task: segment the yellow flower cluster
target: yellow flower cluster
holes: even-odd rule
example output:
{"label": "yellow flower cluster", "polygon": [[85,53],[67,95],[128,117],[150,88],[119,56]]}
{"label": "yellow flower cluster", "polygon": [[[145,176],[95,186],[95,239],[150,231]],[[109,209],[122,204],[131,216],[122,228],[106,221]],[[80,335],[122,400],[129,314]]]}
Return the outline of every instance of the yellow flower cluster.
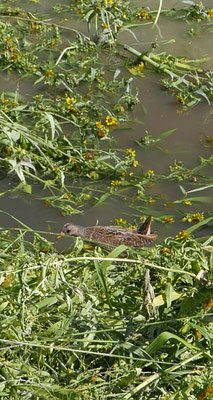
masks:
{"label": "yellow flower cluster", "polygon": [[126,149],[126,153],[132,156],[133,157],[137,156],[136,155],[136,151],[131,148],[127,148],[129,149]]}
{"label": "yellow flower cluster", "polygon": [[54,76],[54,72],[50,69],[46,71],[46,77],[49,78],[53,77]]}
{"label": "yellow flower cluster", "polygon": [[174,218],[172,217],[164,217],[162,221],[164,223],[171,223],[169,224],[174,223]]}
{"label": "yellow flower cluster", "polygon": [[68,108],[73,106],[76,102],[77,101],[73,98],[75,97],[68,97],[70,96],[66,97],[66,101],[69,107]]}
{"label": "yellow flower cluster", "polygon": [[114,126],[118,125],[116,118],[109,115],[107,115],[105,120],[106,126],[99,120],[100,121],[96,121],[96,127],[98,130],[98,135],[101,139],[102,138],[108,134],[109,130],[108,126]]}
{"label": "yellow flower cluster", "polygon": [[184,217],[182,218],[182,222],[199,222],[203,220],[204,218],[203,214],[199,213],[196,213],[192,214],[188,214]]}
{"label": "yellow flower cluster", "polygon": [[105,126],[100,122],[102,121],[98,121],[96,123],[96,127],[99,129],[101,129]]}
{"label": "yellow flower cluster", "polygon": [[187,200],[183,200],[182,203],[183,204],[189,206],[193,205],[192,204],[191,201]]}
{"label": "yellow flower cluster", "polygon": [[11,62],[15,62],[19,57],[19,55],[16,51],[15,53],[13,53],[10,59]]}
{"label": "yellow flower cluster", "polygon": [[209,9],[208,14],[209,17],[212,18],[213,18],[213,9]]}
{"label": "yellow flower cluster", "polygon": [[118,123],[115,117],[109,116],[109,114],[106,118],[106,125],[109,126],[114,126],[118,125]]}
{"label": "yellow flower cluster", "polygon": [[117,180],[112,180],[111,183],[112,186],[116,186],[120,185],[121,181]]}
{"label": "yellow flower cluster", "polygon": [[101,139],[102,138],[107,135],[107,134],[109,131],[109,129],[102,124],[101,121],[96,121],[96,127],[98,130],[98,135]]}
{"label": "yellow flower cluster", "polygon": [[185,101],[183,97],[181,95],[177,95],[176,97],[178,101],[181,105],[185,105]]}
{"label": "yellow flower cluster", "polygon": [[9,111],[8,106],[15,107],[17,104],[14,102],[8,99],[3,100],[1,102],[3,107],[3,111],[6,113]]}
{"label": "yellow flower cluster", "polygon": [[124,225],[128,222],[127,221],[122,219],[123,218],[118,218],[120,219],[115,219],[115,223],[119,225]]}
{"label": "yellow flower cluster", "polygon": [[145,66],[143,61],[141,61],[137,67],[136,69],[139,73],[140,72],[144,69]]}
{"label": "yellow flower cluster", "polygon": [[161,255],[162,254],[166,253],[172,255],[173,255],[173,251],[168,248],[164,247],[160,250]]}
{"label": "yellow flower cluster", "polygon": [[139,11],[137,15],[139,19],[148,19],[149,17],[149,13],[147,11],[143,10],[142,10],[140,11]]}
{"label": "yellow flower cluster", "polygon": [[137,167],[138,163],[137,159],[136,161],[135,159],[132,164],[133,167]]}
{"label": "yellow flower cluster", "polygon": [[178,235],[176,235],[176,239],[179,240],[185,238],[186,238],[191,234],[186,230],[182,230],[184,231],[180,231]]}

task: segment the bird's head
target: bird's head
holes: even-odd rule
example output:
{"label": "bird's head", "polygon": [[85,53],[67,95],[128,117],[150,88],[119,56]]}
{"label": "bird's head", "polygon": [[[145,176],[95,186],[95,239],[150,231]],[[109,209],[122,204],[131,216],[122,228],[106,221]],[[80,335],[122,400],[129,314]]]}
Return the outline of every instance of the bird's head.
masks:
{"label": "bird's head", "polygon": [[63,227],[61,233],[61,234],[74,235],[78,235],[78,233],[79,227],[71,223],[66,223]]}

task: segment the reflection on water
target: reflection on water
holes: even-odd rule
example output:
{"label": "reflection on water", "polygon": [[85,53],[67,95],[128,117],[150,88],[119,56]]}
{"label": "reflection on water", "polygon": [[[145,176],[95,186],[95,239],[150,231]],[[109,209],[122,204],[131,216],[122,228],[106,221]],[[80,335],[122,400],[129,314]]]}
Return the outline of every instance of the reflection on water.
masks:
{"label": "reflection on water", "polygon": [[[145,170],[151,169],[157,174],[168,174],[169,167],[176,160],[181,160],[187,168],[192,168],[199,164],[200,155],[207,159],[211,154],[211,150],[203,146],[200,140],[202,135],[212,136],[212,111],[208,104],[204,102],[188,111],[184,111],[172,95],[164,90],[160,81],[163,76],[144,70],[144,78],[136,77],[134,81],[134,87],[139,89],[140,102],[129,117],[137,122],[128,123],[127,129],[122,129],[122,125],[113,134],[117,142],[116,147],[124,149],[131,148],[136,149],[137,159]],[[71,221],[83,225],[93,225],[97,223],[107,225],[114,223],[115,218],[125,217],[131,224],[139,220],[140,212],[132,207],[131,202],[128,204],[120,200],[120,197],[111,197],[101,205],[96,207],[91,204],[84,208],[84,214],[67,217],[62,216],[59,210],[48,207],[35,198],[44,195],[40,186],[36,185],[33,189],[33,195],[8,193],[0,198],[0,208],[10,213],[21,220],[35,230],[41,230],[59,232],[66,221]],[[150,50],[151,43],[157,42],[156,52],[165,51],[169,53],[194,59],[205,57],[213,57],[212,38],[210,33],[193,24],[196,33],[193,37],[189,35],[190,26],[182,21],[166,18],[161,15],[158,26],[153,29],[150,25],[135,29],[134,32],[137,37],[137,42],[129,32],[122,33],[119,37],[119,41],[130,45],[142,52]],[[164,203],[180,199],[182,195],[177,183],[164,180],[146,191],[152,195],[157,195],[161,199],[153,206],[147,206],[146,214],[157,215],[161,212],[165,214]],[[41,93],[47,90],[42,84],[33,87],[32,81],[26,79],[22,80],[15,74],[10,72],[9,75],[1,73],[1,91],[13,92],[19,87],[19,93],[24,95],[28,100],[36,93]],[[170,225],[155,223],[153,229],[159,231],[160,240],[169,235],[173,235],[189,226],[181,222],[181,212],[187,212],[182,205],[172,205],[172,213],[176,218],[176,222]],[[177,129],[174,133],[159,144],[160,150],[157,146],[147,149],[143,149],[136,144],[136,140],[140,140],[144,135],[158,136],[160,133],[171,129]],[[30,3],[25,4],[25,8],[29,6],[31,11],[35,10],[43,13],[49,12],[53,4],[46,1],[39,5]],[[1,226],[8,227],[18,226],[8,216],[1,214]],[[13,185],[10,177],[2,176],[1,185],[1,193]],[[180,1],[166,1],[163,6],[176,7],[181,3]],[[204,212],[210,210],[211,205],[207,202],[201,205],[197,204]],[[210,227],[204,227],[198,233],[202,235],[210,234]],[[205,64],[205,68],[213,68],[211,59]],[[190,207],[190,212],[197,212],[197,205]],[[208,193],[198,192],[199,196],[203,195],[210,196],[210,189]],[[203,1],[203,5],[210,6],[211,1]],[[71,18],[66,24],[73,27],[73,22]],[[80,30],[86,32],[86,27],[81,24]],[[126,71],[124,73],[126,77],[131,75]],[[193,187],[199,187],[199,181]],[[210,175],[207,169],[204,174]],[[160,1],[155,1],[157,7]],[[75,29],[78,23],[75,19]],[[169,214],[169,208],[165,211]]]}

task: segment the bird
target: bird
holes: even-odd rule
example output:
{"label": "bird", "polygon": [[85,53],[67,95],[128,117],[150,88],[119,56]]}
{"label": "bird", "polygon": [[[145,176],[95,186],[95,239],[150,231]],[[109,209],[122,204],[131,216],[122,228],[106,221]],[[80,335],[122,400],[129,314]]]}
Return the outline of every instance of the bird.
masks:
{"label": "bird", "polygon": [[141,226],[137,229],[132,229],[114,226],[92,226],[86,227],[75,225],[71,223],[66,223],[62,229],[61,234],[66,234],[72,236],[77,236],[93,241],[115,246],[118,246],[122,244],[133,247],[142,247],[151,245],[158,237],[158,233],[151,233],[151,224],[152,218],[150,215]]}

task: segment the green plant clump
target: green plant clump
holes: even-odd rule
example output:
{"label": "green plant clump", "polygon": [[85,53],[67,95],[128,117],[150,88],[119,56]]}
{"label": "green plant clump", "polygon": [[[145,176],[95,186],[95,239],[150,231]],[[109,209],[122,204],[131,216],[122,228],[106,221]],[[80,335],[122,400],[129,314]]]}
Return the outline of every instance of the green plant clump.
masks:
{"label": "green plant clump", "polygon": [[212,334],[212,289],[211,285],[212,273],[212,247],[207,243],[199,244],[193,237],[180,234],[176,240],[168,239],[165,244],[152,249],[128,250],[121,246],[107,253],[97,246],[94,250],[87,250],[79,238],[74,247],[67,255],[56,252],[48,241],[35,232],[31,241],[28,240],[29,229],[20,229],[15,236],[11,236],[8,231],[2,231],[0,238],[0,256],[1,270],[0,277],[1,343],[0,394],[1,398],[9,398],[100,399],[114,398],[123,399],[184,399],[187,393],[189,399],[202,398],[203,393],[212,393],[212,356],[211,352]]}
{"label": "green plant clump", "polygon": [[[68,215],[81,212],[86,204],[97,206],[115,197],[135,211],[135,218],[143,220],[145,214],[152,214],[155,221],[170,224],[176,221],[171,205],[186,229],[154,248],[132,249],[120,246],[109,251],[100,246],[90,247],[78,238],[68,251],[60,252],[46,239],[47,233],[35,231],[22,223],[20,228],[0,229],[0,399],[58,399],[91,400],[95,399],[178,400],[211,399],[213,390],[212,347],[212,312],[213,250],[211,237],[193,238],[193,232],[212,223],[212,213],[197,209],[197,204],[211,204],[212,198],[207,193],[212,187],[212,177],[205,173],[213,163],[213,155],[203,155],[197,165],[190,169],[180,160],[174,160],[164,175],[145,166],[137,160],[136,150],[163,152],[162,141],[175,133],[176,128],[172,127],[161,133],[146,132],[134,142],[135,147],[117,148],[116,134],[132,128],[132,112],[139,102],[138,90],[135,86],[135,76],[142,78],[151,71],[158,74],[164,85],[175,98],[182,111],[205,100],[208,105],[212,105],[213,87],[212,71],[204,70],[183,57],[175,57],[164,52],[156,55],[155,46],[143,53],[119,42],[120,33],[127,33],[137,40],[134,29],[140,26],[157,24],[160,14],[167,18],[176,18],[210,27],[213,11],[199,3],[180,10],[163,10],[161,0],[158,10],[135,6],[129,1],[112,0],[73,1],[67,6],[59,4],[54,6],[54,22],[45,16],[21,9],[1,5],[0,11],[0,72],[2,78],[15,83],[15,90],[0,92],[0,174],[10,179],[9,189],[1,190],[0,196],[20,190],[31,196],[36,185],[41,185],[38,199]],[[163,183],[178,185],[180,197],[171,201],[164,194],[151,189]],[[213,137],[202,135],[201,145],[208,152]],[[82,31],[70,27],[69,18],[80,19]],[[33,90],[30,94],[22,93],[20,86],[26,81]],[[114,222],[119,225],[130,226],[126,219],[118,218]],[[86,35],[83,31],[85,26],[89,29]]]}

